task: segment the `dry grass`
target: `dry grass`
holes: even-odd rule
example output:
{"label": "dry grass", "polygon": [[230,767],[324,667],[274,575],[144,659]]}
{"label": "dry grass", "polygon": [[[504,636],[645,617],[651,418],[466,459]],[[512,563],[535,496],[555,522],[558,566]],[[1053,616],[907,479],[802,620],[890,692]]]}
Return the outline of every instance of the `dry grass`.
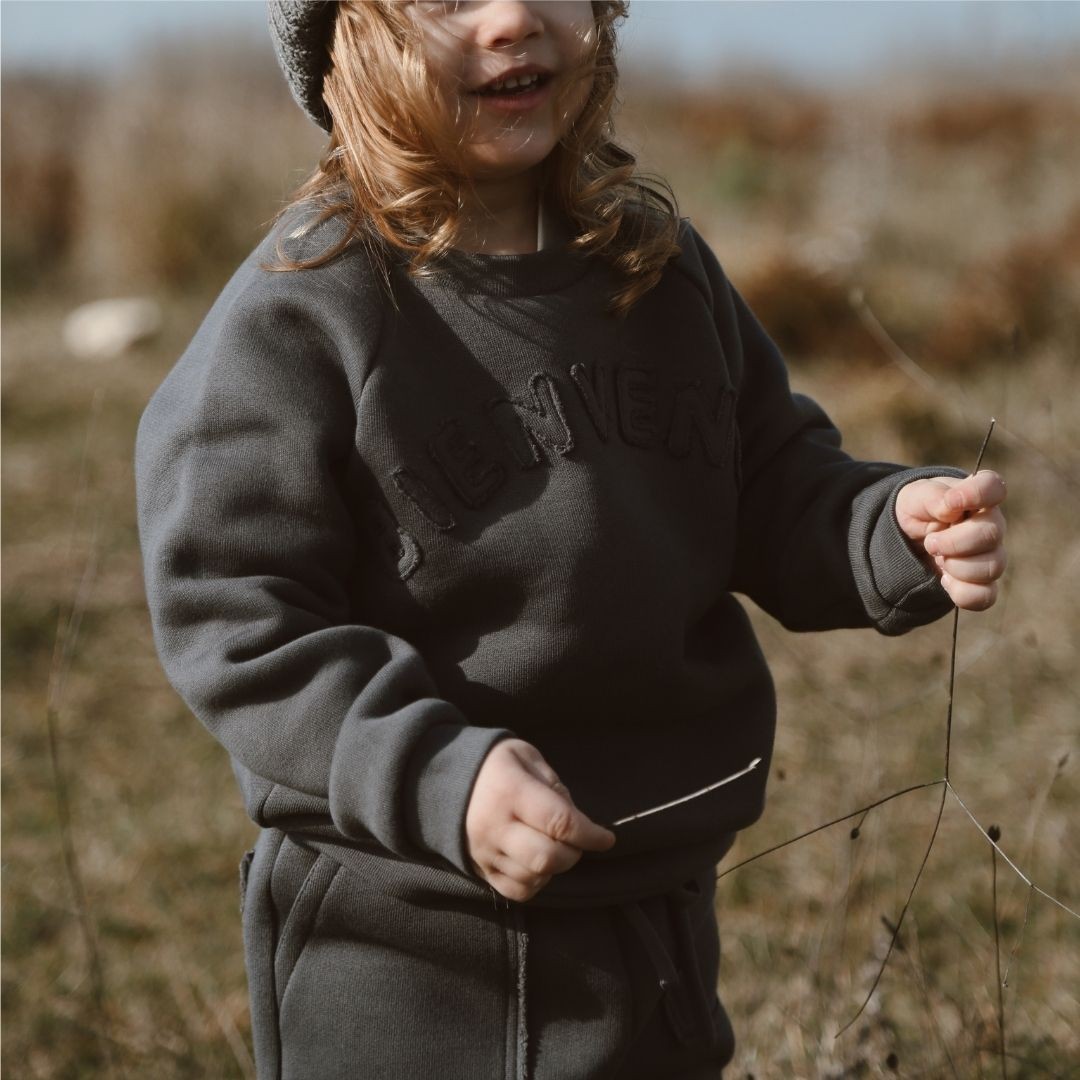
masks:
{"label": "dry grass", "polygon": [[[150,81],[147,99],[170,116],[138,167],[155,171],[155,198],[135,197],[124,173],[110,197],[107,166],[144,127],[137,104],[93,114],[109,138],[75,167],[48,165],[94,214],[73,213],[60,260],[17,290],[5,276],[4,351],[4,1069],[13,1077],[245,1077],[247,1016],[236,892],[236,862],[256,830],[244,817],[226,756],[169,689],[156,661],[144,604],[134,521],[131,451],[139,410],[187,341],[231,260],[272,208],[287,160],[304,162],[300,141],[259,133],[270,106],[251,94],[248,146],[230,145],[238,121],[206,126],[211,107],[168,81],[166,64]],[[1042,116],[1039,99],[1018,111],[1014,90],[978,123],[1014,132],[1007,138],[949,137],[949,102],[897,142],[890,97],[811,104],[821,124],[808,144],[788,145],[774,134],[739,151],[752,182],[716,181],[727,139],[702,149],[643,112],[626,114],[647,163],[663,164],[689,214],[748,293],[776,267],[800,299],[830,282],[828,317],[793,322],[796,388],[815,394],[841,425],[853,453],[881,459],[971,464],[989,414],[1001,421],[986,462],[1009,476],[1012,564],[1001,602],[990,614],[962,619],[952,777],[981,822],[1001,825],[1003,847],[1038,883],[1077,907],[1077,715],[1080,411],[1076,372],[1078,280],[1073,183],[1080,164],[1080,138],[1062,138],[1059,105],[1016,155],[1016,116]],[[871,1007],[842,1039],[833,1039],[867,989],[928,837],[938,794],[925,790],[871,813],[854,839],[843,825],[722,879],[718,903],[725,951],[722,992],[740,1037],[733,1077],[998,1077],[990,848],[952,804],[900,942]],[[782,717],[766,819],[740,839],[733,861],[897,788],[942,775],[948,625],[944,622],[896,641],[861,632],[793,636],[754,614],[778,681]],[[1067,1076],[1080,1055],[1079,924],[1037,898],[1004,996],[1010,1077]],[[90,294],[97,271],[102,292],[142,283],[167,303],[166,336],[114,362],[76,364],[62,354],[57,323],[72,297]],[[87,599],[55,710],[75,845],[104,974],[104,1015],[94,1006],[90,970],[62,857],[45,713],[54,642],[81,594]],[[851,286],[863,289],[873,310],[928,372],[921,385],[862,342],[851,365],[857,323],[841,305]],[[229,242],[190,254],[188,216],[167,236],[162,209],[199,200],[207,223],[227,220]],[[1000,924],[1006,951],[1019,936],[1025,896],[999,862]],[[5,264],[32,266],[49,247],[28,225],[10,254],[5,217]],[[993,327],[1009,334],[1007,350],[980,346],[980,306],[1015,303]],[[968,282],[1015,263],[1032,267],[981,292]],[[18,146],[5,121],[5,196]],[[107,251],[102,242],[121,219],[130,221],[123,244]],[[31,287],[35,280],[67,281],[68,294]],[[1027,275],[1049,265],[1039,287],[1024,293]],[[174,255],[189,269],[173,281],[167,268]],[[717,105],[710,114],[729,123],[737,108]],[[52,151],[36,143],[30,168]],[[259,159],[261,180],[243,171]],[[250,180],[256,195],[233,194]]]}

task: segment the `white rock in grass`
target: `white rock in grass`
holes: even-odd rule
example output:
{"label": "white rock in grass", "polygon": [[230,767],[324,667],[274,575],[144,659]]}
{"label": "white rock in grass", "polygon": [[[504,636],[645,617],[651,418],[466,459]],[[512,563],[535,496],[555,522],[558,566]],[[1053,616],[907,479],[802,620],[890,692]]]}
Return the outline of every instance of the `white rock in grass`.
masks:
{"label": "white rock in grass", "polygon": [[125,298],[94,301],[80,306],[68,314],[63,323],[62,335],[65,346],[71,354],[81,359],[102,360],[116,357],[135,345],[150,340],[160,332],[163,319],[160,305],[153,300],[142,298]]}

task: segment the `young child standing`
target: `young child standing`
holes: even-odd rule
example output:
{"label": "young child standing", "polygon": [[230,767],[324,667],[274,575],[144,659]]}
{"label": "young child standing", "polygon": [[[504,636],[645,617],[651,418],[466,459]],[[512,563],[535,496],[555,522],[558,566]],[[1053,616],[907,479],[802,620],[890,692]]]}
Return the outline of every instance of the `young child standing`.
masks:
{"label": "young child standing", "polygon": [[[717,997],[719,942],[713,905],[715,865],[762,809],[776,713],[772,682],[736,591],[798,631],[867,625],[897,635],[959,607],[988,608],[1004,565],[1000,477],[851,460],[821,408],[790,391],[782,359],[691,223],[635,175],[635,159],[612,140],[616,26],[623,2],[270,3],[274,43],[297,100],[330,135],[320,166],[224,290],[141,418],[136,451],[139,527],[156,645],[173,686],[228,750],[260,840],[243,862],[245,954],[260,1080],[717,1077],[734,1050],[731,1028]],[[731,775],[734,779],[693,800],[676,801]],[[665,802],[669,809],[615,824]]]}

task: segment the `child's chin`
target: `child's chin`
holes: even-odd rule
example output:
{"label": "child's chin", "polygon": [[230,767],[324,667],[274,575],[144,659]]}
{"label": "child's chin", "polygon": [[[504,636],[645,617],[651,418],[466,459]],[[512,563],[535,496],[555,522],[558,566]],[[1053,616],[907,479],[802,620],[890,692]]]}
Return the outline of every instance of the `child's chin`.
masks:
{"label": "child's chin", "polygon": [[472,177],[478,180],[492,180],[509,179],[527,172],[539,166],[548,154],[531,149],[528,153],[506,154],[474,154],[472,160]]}

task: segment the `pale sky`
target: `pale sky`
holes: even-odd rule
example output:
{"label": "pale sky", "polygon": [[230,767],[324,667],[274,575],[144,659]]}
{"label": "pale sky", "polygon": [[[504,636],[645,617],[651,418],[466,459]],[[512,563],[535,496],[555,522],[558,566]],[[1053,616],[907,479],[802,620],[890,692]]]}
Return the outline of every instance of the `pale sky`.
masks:
{"label": "pale sky", "polygon": [[[734,64],[745,66],[763,65],[781,73],[813,81],[862,75],[888,64],[927,58],[986,64],[1025,53],[1043,55],[1080,47],[1080,3],[1072,0],[720,0],[630,0],[630,19],[622,26],[622,64],[657,63],[690,80]],[[0,0],[0,37],[3,65],[8,71],[26,67],[107,69],[125,61],[146,39],[231,32],[269,44],[263,0]]]}

